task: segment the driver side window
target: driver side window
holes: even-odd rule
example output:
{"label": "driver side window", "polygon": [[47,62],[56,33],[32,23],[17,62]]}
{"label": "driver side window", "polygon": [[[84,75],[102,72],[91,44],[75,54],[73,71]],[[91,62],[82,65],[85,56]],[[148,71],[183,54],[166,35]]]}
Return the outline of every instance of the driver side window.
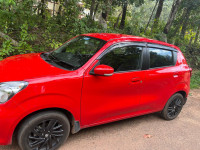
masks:
{"label": "driver side window", "polygon": [[114,72],[126,71],[135,70],[139,70],[140,68],[141,59],[142,53],[142,49],[144,48],[137,46],[127,46],[123,47],[119,47],[114,49],[108,53],[103,56],[100,61],[100,64],[102,64],[110,66],[114,68]]}

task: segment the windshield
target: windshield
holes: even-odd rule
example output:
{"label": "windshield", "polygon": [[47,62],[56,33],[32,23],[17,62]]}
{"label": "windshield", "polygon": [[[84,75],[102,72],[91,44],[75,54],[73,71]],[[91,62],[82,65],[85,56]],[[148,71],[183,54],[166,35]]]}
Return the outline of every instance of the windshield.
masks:
{"label": "windshield", "polygon": [[79,36],[66,43],[65,44],[49,54],[49,58],[57,64],[70,70],[75,70],[79,68],[85,64],[97,51],[101,49],[106,42],[102,40],[87,36]]}

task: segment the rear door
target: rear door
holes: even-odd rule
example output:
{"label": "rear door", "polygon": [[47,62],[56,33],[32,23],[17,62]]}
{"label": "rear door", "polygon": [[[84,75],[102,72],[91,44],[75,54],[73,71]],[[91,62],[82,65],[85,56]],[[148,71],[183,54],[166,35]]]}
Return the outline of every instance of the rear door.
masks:
{"label": "rear door", "polygon": [[146,77],[144,83],[144,88],[142,94],[141,100],[141,104],[145,110],[154,111],[160,111],[163,107],[165,103],[171,96],[178,82],[177,77],[178,79],[177,68],[176,66],[175,66],[177,58],[177,52],[175,49],[168,47],[151,44],[148,44],[147,53],[147,57],[146,61],[149,65],[149,69],[146,70]]}

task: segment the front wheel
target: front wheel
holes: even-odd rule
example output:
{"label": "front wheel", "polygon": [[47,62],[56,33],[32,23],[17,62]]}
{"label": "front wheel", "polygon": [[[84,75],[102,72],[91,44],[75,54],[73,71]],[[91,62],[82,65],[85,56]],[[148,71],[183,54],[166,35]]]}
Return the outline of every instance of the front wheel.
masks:
{"label": "front wheel", "polygon": [[168,120],[172,120],[174,119],[178,116],[182,109],[184,103],[184,99],[182,95],[178,93],[175,94],[169,99],[164,108],[162,112],[161,111],[161,115],[164,119]]}
{"label": "front wheel", "polygon": [[18,134],[18,143],[21,149],[24,150],[54,150],[60,147],[66,140],[69,135],[70,129],[70,125],[69,121],[65,115],[59,112],[50,111],[46,111],[46,112],[39,113],[35,115],[34,115],[26,120],[25,121],[20,128]]}

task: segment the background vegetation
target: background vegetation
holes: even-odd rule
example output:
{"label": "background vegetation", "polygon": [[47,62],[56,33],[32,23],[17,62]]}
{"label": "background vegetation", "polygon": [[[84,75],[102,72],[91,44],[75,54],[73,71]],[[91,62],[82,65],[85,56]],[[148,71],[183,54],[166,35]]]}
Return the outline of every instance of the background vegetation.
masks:
{"label": "background vegetation", "polygon": [[[186,57],[188,62],[193,69],[200,69],[200,0],[81,0],[0,0],[0,60],[6,57],[13,55],[33,52],[48,51],[56,48],[72,37],[83,33],[102,32],[120,33],[152,38],[174,44],[180,47]],[[48,2],[51,2],[58,7],[57,11],[50,12],[48,8]],[[88,9],[90,13],[88,15],[84,15],[85,9]],[[199,79],[199,73],[194,77]]]}
{"label": "background vegetation", "polygon": [[200,71],[193,71],[191,81],[191,86],[190,84],[191,88],[191,89],[195,89],[200,87]]}

